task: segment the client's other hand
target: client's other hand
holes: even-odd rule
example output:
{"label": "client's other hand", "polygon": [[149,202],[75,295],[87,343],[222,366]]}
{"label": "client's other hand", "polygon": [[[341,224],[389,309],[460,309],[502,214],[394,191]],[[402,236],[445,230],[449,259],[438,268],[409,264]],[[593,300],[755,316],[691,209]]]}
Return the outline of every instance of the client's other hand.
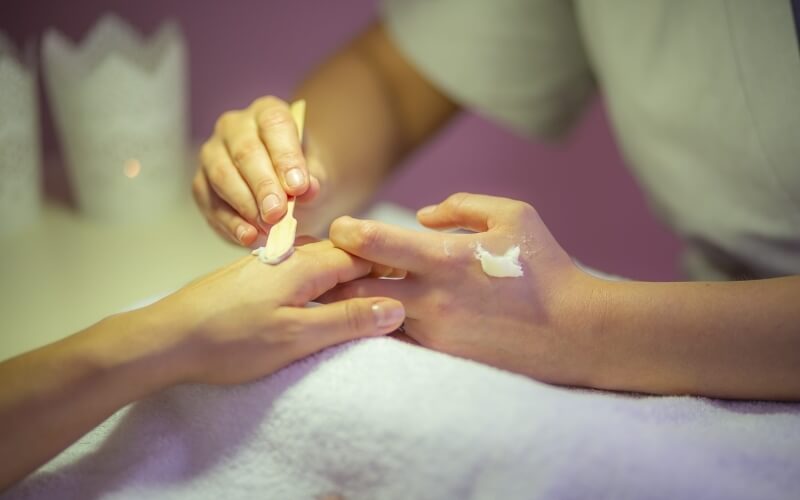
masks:
{"label": "client's other hand", "polygon": [[[504,198],[458,193],[440,204],[419,210],[418,219],[423,225],[435,229],[461,228],[476,232],[472,234],[417,232],[373,221],[362,221],[346,217],[335,220],[330,231],[331,241],[339,248],[385,267],[408,270],[405,279],[390,280],[367,277],[338,286],[323,296],[323,302],[355,297],[384,296],[400,300],[406,308],[405,332],[422,345],[451,354],[468,358],[556,383],[581,384],[596,356],[593,340],[584,322],[594,315],[593,293],[596,280],[580,270],[558,244],[533,208],[525,203]],[[475,252],[479,245],[486,250],[500,256],[516,244],[520,247],[519,261],[525,274],[519,277],[492,277],[484,273]]]}
{"label": "client's other hand", "polygon": [[328,240],[299,246],[290,258],[277,266],[266,265],[251,257],[247,257],[198,280],[150,307],[157,317],[175,326],[167,336],[155,340],[171,346],[169,350],[177,361],[179,381],[188,381],[221,384],[246,382],[271,373],[296,360],[329,346],[353,339],[390,333],[399,327],[404,319],[404,308],[398,301],[379,297],[350,299],[316,307],[305,307],[306,303],[315,299],[338,284],[368,275],[372,269],[372,264],[336,248]]}

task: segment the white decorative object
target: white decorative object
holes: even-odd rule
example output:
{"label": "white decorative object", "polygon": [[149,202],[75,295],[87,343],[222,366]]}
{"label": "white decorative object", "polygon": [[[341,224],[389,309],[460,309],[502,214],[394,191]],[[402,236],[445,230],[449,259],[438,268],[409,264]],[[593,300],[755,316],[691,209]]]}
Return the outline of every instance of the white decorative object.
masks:
{"label": "white decorative object", "polygon": [[185,41],[177,25],[166,22],[150,39],[145,39],[121,19],[109,14],[98,22],[82,43],[74,44],[52,29],[44,35],[43,62],[48,94],[74,190],[81,210],[93,218],[111,221],[150,220],[181,200],[188,191],[188,150],[186,74],[187,70]]}
{"label": "white decorative object", "polygon": [[0,33],[0,236],[9,235],[33,223],[38,217],[40,210],[41,190],[39,116],[37,101],[36,70],[31,58],[23,58],[17,51],[13,44]]}

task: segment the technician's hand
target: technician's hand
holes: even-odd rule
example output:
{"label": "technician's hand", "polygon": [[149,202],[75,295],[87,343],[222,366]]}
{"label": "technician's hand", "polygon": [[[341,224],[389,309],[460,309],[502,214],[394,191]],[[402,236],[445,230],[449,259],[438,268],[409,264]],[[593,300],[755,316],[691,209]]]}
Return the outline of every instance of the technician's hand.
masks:
{"label": "technician's hand", "polygon": [[299,204],[311,202],[320,192],[320,181],[324,181],[324,170],[312,154],[305,157],[298,136],[298,132],[287,103],[275,97],[269,96],[255,100],[247,109],[226,112],[218,119],[212,136],[203,144],[200,154],[200,165],[193,181],[193,193],[196,201],[211,227],[225,238],[240,245],[251,246],[268,231],[270,226],[280,220],[286,212],[287,196],[297,196]]}
{"label": "technician's hand", "polygon": [[351,299],[311,308],[303,306],[338,284],[368,275],[372,268],[371,264],[334,247],[328,240],[299,246],[290,258],[277,266],[265,265],[253,257],[246,257],[193,283],[151,307],[166,323],[177,325],[170,337],[161,340],[172,347],[172,357],[179,360],[180,380],[219,384],[246,382],[271,373],[296,360],[329,346],[358,338],[387,334],[398,328],[404,320],[403,305],[395,300],[377,297]]}
{"label": "technician's hand", "polygon": [[[406,308],[405,332],[422,345],[451,354],[472,359],[555,383],[580,384],[594,359],[593,339],[581,327],[582,318],[591,313],[592,293],[596,280],[580,270],[554,239],[534,209],[528,204],[503,198],[459,193],[440,204],[419,210],[418,219],[424,225],[432,229],[462,228],[477,232],[473,234],[417,232],[373,221],[362,221],[346,217],[337,219],[331,227],[330,238],[336,246],[362,258],[387,267],[408,270],[405,279],[395,280],[364,278],[341,285],[326,294],[323,301],[356,297],[385,296],[400,300]],[[477,244],[494,254],[503,254],[514,245],[520,245],[523,276],[498,278],[487,275],[476,258]]]}

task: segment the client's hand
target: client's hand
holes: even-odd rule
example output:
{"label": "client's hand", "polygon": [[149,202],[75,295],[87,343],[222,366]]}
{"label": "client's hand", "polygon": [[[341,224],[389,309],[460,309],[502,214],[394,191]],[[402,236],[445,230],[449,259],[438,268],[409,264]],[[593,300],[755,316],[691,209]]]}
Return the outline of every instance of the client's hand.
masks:
{"label": "client's hand", "polygon": [[[590,367],[594,350],[590,335],[577,335],[586,330],[581,323],[593,314],[589,309],[596,280],[580,270],[554,239],[534,209],[526,203],[502,198],[459,193],[440,204],[419,210],[418,219],[424,225],[433,229],[462,228],[477,232],[473,234],[454,234],[412,231],[373,221],[361,221],[346,217],[337,219],[331,227],[330,237],[334,244],[350,253],[385,266],[408,270],[403,280],[364,278],[339,286],[324,296],[323,301],[380,295],[399,299],[406,307],[405,332],[422,345],[451,354],[469,358],[545,380],[565,384],[580,384]],[[491,277],[484,272],[475,254],[479,247],[499,256],[517,244],[520,248],[519,259],[524,275],[519,277]]]}
{"label": "client's hand", "polygon": [[386,334],[398,329],[404,318],[403,306],[395,300],[380,298],[358,298],[316,307],[303,306],[337,285],[369,274],[372,268],[371,264],[334,247],[330,241],[321,241],[297,247],[293,256],[278,266],[266,265],[251,257],[244,258],[227,267],[194,282],[153,306],[159,313],[182,325],[172,332],[167,342],[175,346],[183,370],[182,379],[210,383],[235,383],[248,381],[275,371],[295,360],[332,345],[356,338]]}
{"label": "client's hand", "polygon": [[300,246],[292,257],[278,266],[268,266],[249,256],[201,279],[148,307],[112,316],[62,340],[0,363],[0,457],[15,457],[0,466],[0,491],[42,464],[124,405],[180,382],[233,383],[249,381],[268,374],[300,358],[328,346],[356,338],[390,333],[404,321],[404,307],[395,300],[380,298],[354,299],[307,309],[304,305],[338,284],[370,274],[372,264],[348,254],[326,241]]}

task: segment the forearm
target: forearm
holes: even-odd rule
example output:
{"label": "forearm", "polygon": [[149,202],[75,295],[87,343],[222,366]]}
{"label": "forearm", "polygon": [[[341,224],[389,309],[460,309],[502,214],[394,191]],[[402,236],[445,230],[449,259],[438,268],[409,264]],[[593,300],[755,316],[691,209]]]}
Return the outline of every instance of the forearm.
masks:
{"label": "forearm", "polygon": [[167,385],[174,376],[175,365],[167,362],[164,348],[160,345],[154,320],[144,314],[135,311],[108,318],[85,330],[63,340],[3,362],[0,366],[0,474],[0,491],[39,467],[123,406]]}
{"label": "forearm", "polygon": [[297,97],[305,98],[309,104],[306,121],[309,154],[318,156],[328,175],[324,203],[318,203],[330,217],[350,212],[366,201],[393,166],[408,152],[423,142],[440,128],[457,110],[454,104],[422,78],[394,47],[379,23],[366,31],[315,71],[297,90]]}
{"label": "forearm", "polygon": [[601,354],[593,378],[593,385],[604,388],[667,394],[695,394],[726,398],[795,400],[800,398],[800,276],[747,282],[677,283],[603,282],[601,289],[603,308],[595,342],[602,346],[596,351]]}

